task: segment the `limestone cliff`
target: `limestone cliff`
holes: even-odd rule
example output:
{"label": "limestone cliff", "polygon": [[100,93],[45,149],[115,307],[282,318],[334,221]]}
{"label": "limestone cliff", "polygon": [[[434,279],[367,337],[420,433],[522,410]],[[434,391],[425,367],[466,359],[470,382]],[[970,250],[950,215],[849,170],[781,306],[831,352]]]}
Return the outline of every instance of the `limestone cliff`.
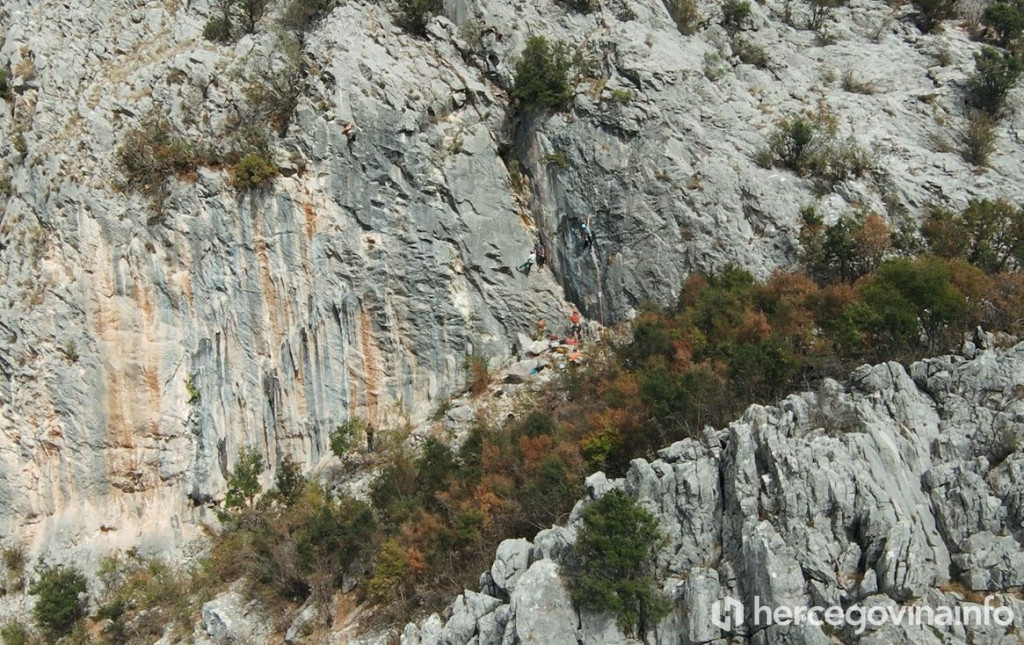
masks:
{"label": "limestone cliff", "polygon": [[[294,116],[273,146],[282,174],[268,189],[238,194],[225,170],[205,169],[173,185],[162,216],[155,218],[146,198],[118,188],[117,150],[151,113],[162,112],[191,141],[202,143],[231,129],[246,98],[239,76],[253,57],[275,51],[274,8],[254,34],[230,46],[210,44],[201,35],[215,8],[208,0],[7,0],[0,9],[0,67],[11,70],[11,94],[0,106],[0,179],[4,186],[0,232],[0,535],[27,542],[34,556],[96,558],[105,548],[138,545],[161,553],[195,535],[208,512],[194,503],[222,494],[225,474],[242,447],[256,446],[273,464],[287,454],[311,468],[323,457],[330,429],[355,413],[385,427],[408,414],[414,421],[463,383],[462,358],[472,351],[498,362],[512,354],[517,332],[530,332],[538,318],[561,322],[571,301],[602,323],[623,320],[643,300],[671,301],[685,273],[738,261],[763,276],[794,259],[799,208],[815,203],[830,217],[857,208],[914,212],[931,198],[962,204],[972,196],[1024,196],[1014,117],[1000,126],[991,169],[980,175],[954,153],[934,151],[935,132],[963,125],[961,91],[977,47],[957,28],[925,38],[904,20],[909,9],[858,0],[837,11],[830,45],[777,19],[787,2],[756,3],[747,37],[769,56],[763,69],[740,63],[711,3],[695,36],[682,36],[660,0],[615,0],[583,15],[549,0],[451,0],[422,40],[401,32],[385,3],[352,1],[337,8],[308,36],[302,60],[304,90]],[[818,199],[809,180],[757,166],[752,159],[778,118],[821,105],[835,113],[840,134],[876,152],[876,171]],[[575,49],[575,104],[570,113],[513,116],[508,98],[516,58],[531,33],[567,41]],[[524,275],[515,270],[539,236],[552,251],[551,269]],[[872,95],[845,92],[838,77],[853,68],[877,89]],[[585,250],[576,231],[588,218],[597,234],[597,245]],[[350,121],[358,128],[351,146],[341,128]]]}

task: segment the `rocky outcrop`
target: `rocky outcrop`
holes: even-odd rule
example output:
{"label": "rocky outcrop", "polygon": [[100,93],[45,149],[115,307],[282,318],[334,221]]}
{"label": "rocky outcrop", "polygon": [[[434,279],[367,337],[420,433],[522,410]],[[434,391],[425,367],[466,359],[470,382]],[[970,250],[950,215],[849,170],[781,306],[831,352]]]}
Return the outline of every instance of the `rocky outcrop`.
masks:
{"label": "rocky outcrop", "polygon": [[[858,0],[836,11],[831,45],[776,18],[792,5],[782,0],[754,3],[746,39],[768,55],[764,70],[742,63],[709,2],[695,36],[681,36],[661,0],[614,0],[585,15],[551,1],[450,0],[423,40],[403,33],[382,3],[353,1],[336,8],[306,40],[302,61],[305,87],[294,116],[273,148],[282,174],[266,189],[237,194],[226,170],[205,168],[173,185],[160,218],[141,196],[118,190],[117,150],[151,113],[163,112],[186,139],[203,145],[235,127],[247,98],[237,72],[280,48],[271,29],[277,4],[255,33],[230,46],[209,44],[200,34],[215,9],[212,1],[146,3],[125,0],[7,0],[0,9],[0,67],[11,70],[13,95],[0,106],[0,462],[0,535],[29,544],[31,554],[95,565],[104,550],[141,546],[143,553],[169,553],[196,535],[240,450],[255,446],[273,467],[288,454],[312,471],[324,459],[330,430],[357,413],[382,426],[421,418],[463,383],[462,357],[475,351],[498,363],[514,354],[517,333],[530,333],[539,318],[563,322],[569,299],[595,321],[621,321],[643,300],[672,301],[686,273],[738,262],[762,276],[794,259],[799,208],[815,203],[828,218],[855,208],[912,211],[932,199],[963,204],[971,196],[1024,198],[1023,167],[1014,146],[1019,116],[1000,124],[990,170],[980,176],[954,153],[933,150],[939,121],[948,132],[962,126],[961,88],[978,46],[957,30],[923,37],[884,1]],[[836,114],[838,132],[875,152],[876,171],[819,199],[809,180],[755,165],[753,156],[778,118],[821,106]],[[574,47],[576,94],[572,112],[515,114],[508,101],[516,58],[532,33],[566,41]],[[550,267],[526,275],[515,270],[538,237],[549,247]],[[877,89],[872,95],[846,92],[838,78],[854,67]],[[696,471],[687,476],[707,509],[718,503]],[[577,230],[589,220],[598,243],[585,249]],[[930,528],[913,525],[899,533],[915,539]],[[698,520],[680,528],[703,540]],[[349,142],[341,128],[355,122],[357,137]]]}
{"label": "rocky outcrop", "polygon": [[[553,532],[571,545],[587,502],[618,486],[657,517],[667,543],[658,553],[659,578],[673,609],[646,637],[647,643],[709,643],[737,637],[757,643],[901,642],[926,643],[1015,643],[1024,626],[1024,598],[1020,597],[1024,530],[1018,510],[1020,488],[1006,485],[1024,465],[1024,346],[980,352],[971,360],[951,355],[912,364],[908,370],[896,363],[860,367],[845,384],[827,380],[817,392],[789,396],[775,406],[753,406],[729,427],[661,449],[655,461],[634,460],[624,480],[608,481],[600,472],[587,479],[588,498],[577,504],[567,526],[538,533],[524,568],[518,555],[527,552],[525,540],[505,541],[481,590],[494,597],[495,611],[478,619],[476,632],[459,625],[466,639],[439,640],[429,631],[407,626],[402,641],[405,645],[462,644],[494,645],[533,642],[576,642],[592,645],[626,642],[610,617],[580,615],[569,603],[558,573],[567,549],[537,548],[552,541]],[[880,624],[868,628],[803,625],[752,625],[750,620],[725,631],[712,622],[712,605],[728,597],[743,602],[749,613],[755,605],[809,607],[949,608],[975,606],[987,595],[1014,614],[1009,624],[938,626]],[[516,582],[509,598],[498,578],[493,571],[514,571]],[[555,640],[530,641],[539,626],[561,636]]]}

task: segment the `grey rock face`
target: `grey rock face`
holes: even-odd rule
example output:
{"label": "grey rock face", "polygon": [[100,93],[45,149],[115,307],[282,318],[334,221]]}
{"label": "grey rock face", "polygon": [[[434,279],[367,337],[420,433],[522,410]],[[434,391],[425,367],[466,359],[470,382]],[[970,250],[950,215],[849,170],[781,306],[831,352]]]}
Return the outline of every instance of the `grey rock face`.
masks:
{"label": "grey rock face", "polygon": [[[11,182],[0,211],[0,535],[29,544],[32,554],[97,563],[103,551],[139,546],[144,554],[173,552],[198,535],[241,449],[255,446],[272,468],[289,455],[309,470],[324,466],[330,430],[357,414],[384,428],[409,416],[417,422],[464,382],[462,358],[471,352],[504,362],[541,318],[563,333],[570,299],[593,321],[628,319],[642,300],[674,301],[684,275],[737,262],[763,277],[795,260],[800,207],[813,204],[829,219],[859,207],[881,213],[894,204],[914,211],[933,199],[961,206],[976,196],[1024,200],[1024,169],[1015,141],[1020,114],[999,126],[990,169],[980,176],[955,153],[933,151],[939,119],[951,133],[964,125],[961,91],[978,47],[960,30],[922,37],[880,0],[867,0],[837,9],[833,45],[775,19],[791,3],[773,0],[757,5],[746,38],[768,54],[767,70],[744,64],[717,19],[719,7],[700,2],[707,28],[682,37],[660,0],[607,3],[585,15],[549,1],[451,0],[423,40],[403,34],[380,2],[343,2],[306,41],[304,93],[287,130],[273,145],[283,175],[265,189],[237,195],[228,172],[206,168],[172,186],[160,218],[141,196],[118,190],[117,149],[158,110],[190,141],[209,144],[233,128],[247,102],[236,72],[280,49],[269,23],[231,47],[202,40],[210,2],[132,3],[122,0],[6,0],[0,8],[0,66],[12,69],[14,97],[0,106],[0,180]],[[948,564],[936,534],[961,520],[915,521],[905,515],[922,497],[876,490],[861,472],[817,473],[813,495],[798,497],[785,480],[811,450],[781,461],[779,473],[759,473],[749,456],[773,441],[741,423],[726,455],[706,443],[701,461],[654,464],[636,482],[665,515],[682,493],[700,510],[665,527],[687,545],[661,557],[676,571],[715,564],[714,515],[720,511],[724,543],[737,550],[759,508],[813,518],[835,510],[847,523],[873,507],[888,508],[885,520],[864,521],[864,556],[876,563],[895,516],[911,522],[907,546],[926,545],[916,567],[926,580]],[[838,132],[875,153],[875,180],[848,180],[820,199],[811,180],[754,164],[755,154],[779,119],[821,105],[837,115]],[[531,112],[514,121],[508,95],[526,38],[534,34],[571,43],[580,66],[571,113]],[[901,470],[883,432],[872,430],[845,441],[817,441],[812,450],[831,450],[837,463],[883,453],[864,467]],[[974,454],[1020,426],[989,414],[976,435],[947,437],[936,418],[923,422],[945,454]],[[1020,467],[1000,461],[992,492],[1020,522]],[[930,453],[922,440],[913,455],[895,443],[909,470],[900,485],[912,491]],[[516,270],[539,237],[548,245],[549,265],[527,275]],[[901,391],[883,366],[857,386],[899,398]],[[851,94],[836,78],[853,67],[877,88],[874,94]],[[937,399],[950,395],[949,375],[933,374],[924,386]],[[858,422],[869,428],[893,401],[879,402],[880,410],[858,404]],[[586,247],[579,226],[589,221],[597,243]],[[708,470],[726,473],[722,489],[707,484]],[[986,338],[973,349],[984,362]],[[354,141],[341,131],[354,122]]]}
{"label": "grey rock face", "polygon": [[207,639],[215,645],[269,644],[271,640],[271,631],[260,611],[253,603],[247,602],[237,591],[230,591],[204,604],[201,611],[201,627],[204,633],[195,635],[198,642]]}
{"label": "grey rock face", "polygon": [[[535,642],[575,642],[597,645],[628,642],[611,618],[577,613],[555,575],[580,526],[580,507],[618,485],[657,517],[666,541],[658,559],[663,594],[672,602],[669,614],[646,632],[646,643],[722,643],[733,637],[756,643],[873,643],[1012,643],[1024,622],[1024,602],[1012,590],[1022,584],[1024,550],[1018,540],[1024,530],[1018,511],[1021,445],[1014,445],[995,469],[988,462],[991,445],[975,441],[976,434],[1018,423],[1024,407],[1017,390],[1024,362],[1023,344],[1006,350],[981,350],[972,361],[950,356],[915,363],[907,370],[895,363],[859,368],[845,385],[827,381],[818,393],[792,395],[773,407],[754,406],[727,428],[659,450],[656,461],[634,460],[624,480],[614,481],[599,473],[588,478],[588,496],[575,510],[568,524],[538,533],[526,573],[519,572],[504,613],[504,643],[527,642],[543,629],[559,638]],[[828,628],[811,624],[789,625],[745,623],[724,631],[712,622],[712,604],[727,597],[742,601],[748,613],[759,607],[859,606],[887,612],[923,607],[977,612],[984,596],[1014,612],[1013,622],[930,627],[910,623]],[[476,624],[480,642],[498,642],[496,621],[488,614]],[[495,567],[504,569],[510,553],[521,554],[526,549],[508,540],[501,545]]]}

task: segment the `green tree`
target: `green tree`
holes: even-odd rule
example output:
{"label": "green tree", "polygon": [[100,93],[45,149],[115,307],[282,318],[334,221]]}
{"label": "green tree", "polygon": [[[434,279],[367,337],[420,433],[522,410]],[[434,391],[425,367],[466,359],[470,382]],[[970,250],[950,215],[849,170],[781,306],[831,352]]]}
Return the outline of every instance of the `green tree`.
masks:
{"label": "green tree", "polygon": [[655,588],[654,571],[655,555],[663,540],[655,518],[636,504],[621,490],[613,489],[587,507],[582,514],[583,525],[573,546],[569,574],[569,589],[573,600],[580,608],[593,611],[614,613],[624,629],[638,628],[642,637],[647,626],[668,612],[668,603]]}
{"label": "green tree", "polygon": [[337,0],[292,0],[286,6],[279,19],[279,23],[281,27],[294,33],[301,38],[308,31],[331,12],[337,5]]}
{"label": "green tree", "polygon": [[225,509],[251,507],[255,499],[263,489],[258,478],[264,469],[263,458],[255,448],[247,448],[241,452],[228,480],[228,488],[225,498]]}
{"label": "green tree", "polygon": [[87,583],[85,577],[76,568],[57,566],[42,569],[38,580],[30,586],[29,593],[39,596],[33,611],[37,625],[46,632],[58,636],[68,633],[74,625],[83,615],[83,605],[79,597],[87,592]]}
{"label": "green tree", "polygon": [[968,312],[966,298],[953,283],[949,265],[939,257],[927,256],[912,260],[902,259],[887,261],[862,287],[861,294],[865,307],[860,312],[860,325],[871,337],[878,356],[909,353],[922,346],[931,351],[947,339],[947,332],[961,330]]}
{"label": "green tree", "polygon": [[956,213],[946,208],[936,207],[931,209],[922,225],[921,231],[933,253],[946,258],[962,258],[988,273],[997,273],[1015,265],[1019,267],[1024,265],[1024,212],[1006,200],[971,200],[964,211]]}
{"label": "green tree", "polygon": [[949,19],[955,16],[955,0],[913,0],[913,4],[918,12],[915,18],[915,22],[919,29],[924,33],[928,33],[932,31],[944,20]]}
{"label": "green tree", "polygon": [[803,260],[809,273],[820,282],[829,283],[838,281],[851,282],[877,269],[884,255],[891,248],[891,232],[879,217],[872,215],[865,217],[861,215],[840,217],[832,226],[825,226],[813,211],[803,213],[804,220],[800,235]]}
{"label": "green tree", "polygon": [[306,484],[306,479],[302,475],[300,466],[290,456],[286,456],[279,464],[275,478],[275,489],[278,497],[287,505],[292,505],[299,499]]}
{"label": "green tree", "polygon": [[1006,96],[1016,83],[1024,67],[1020,54],[1012,52],[1002,52],[989,46],[974,55],[976,71],[968,80],[967,85],[968,100],[970,104],[994,117],[1000,117],[1004,111]]}
{"label": "green tree", "polygon": [[567,46],[561,42],[551,44],[542,36],[534,36],[529,39],[522,55],[516,65],[516,78],[512,96],[523,108],[546,107],[558,111],[569,110],[573,97],[573,90],[568,81],[568,74],[571,64]]}
{"label": "green tree", "polygon": [[399,0],[399,7],[402,12],[398,22],[401,27],[411,34],[422,37],[427,36],[427,27],[431,18],[441,12],[443,8],[443,0]]}
{"label": "green tree", "polygon": [[424,443],[421,454],[416,462],[416,483],[418,493],[428,504],[432,504],[434,493],[447,489],[450,480],[455,472],[457,465],[457,461],[453,452],[448,446],[433,437],[429,437]]}
{"label": "green tree", "polygon": [[722,6],[722,26],[731,33],[737,32],[744,28],[750,19],[751,11],[750,2],[747,0],[726,0]]}
{"label": "green tree", "polygon": [[1019,0],[1014,0],[1010,2],[996,2],[985,7],[981,20],[983,24],[989,28],[995,33],[997,42],[1003,47],[1009,47],[1024,31],[1024,3]]}

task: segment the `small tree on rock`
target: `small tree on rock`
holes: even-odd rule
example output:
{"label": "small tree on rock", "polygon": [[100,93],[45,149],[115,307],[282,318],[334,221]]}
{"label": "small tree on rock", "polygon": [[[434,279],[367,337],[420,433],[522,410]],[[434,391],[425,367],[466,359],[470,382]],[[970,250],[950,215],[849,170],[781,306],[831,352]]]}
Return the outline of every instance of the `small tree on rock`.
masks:
{"label": "small tree on rock", "polygon": [[78,597],[87,591],[86,578],[76,569],[59,565],[41,570],[39,580],[30,586],[29,593],[39,596],[33,611],[34,618],[41,629],[53,636],[58,636],[68,633],[74,625],[83,615],[83,605]]}
{"label": "small tree on rock", "polygon": [[647,626],[667,612],[668,604],[655,588],[654,571],[654,556],[662,541],[656,520],[650,513],[638,506],[621,490],[616,489],[609,492],[583,511],[583,524],[572,550],[569,584],[572,599],[580,608],[593,611],[614,613],[622,627],[631,631],[636,627],[642,637]]}
{"label": "small tree on rock", "polygon": [[516,79],[512,94],[513,98],[524,108],[539,107],[547,107],[557,111],[569,110],[573,97],[573,90],[568,81],[568,74],[571,64],[567,46],[563,43],[557,42],[552,45],[542,36],[533,36],[528,41],[523,53],[516,66]]}
{"label": "small tree on rock", "polygon": [[241,453],[235,466],[228,480],[228,490],[225,497],[225,508],[251,508],[256,498],[263,489],[258,479],[264,468],[263,458],[255,448],[248,448]]}

